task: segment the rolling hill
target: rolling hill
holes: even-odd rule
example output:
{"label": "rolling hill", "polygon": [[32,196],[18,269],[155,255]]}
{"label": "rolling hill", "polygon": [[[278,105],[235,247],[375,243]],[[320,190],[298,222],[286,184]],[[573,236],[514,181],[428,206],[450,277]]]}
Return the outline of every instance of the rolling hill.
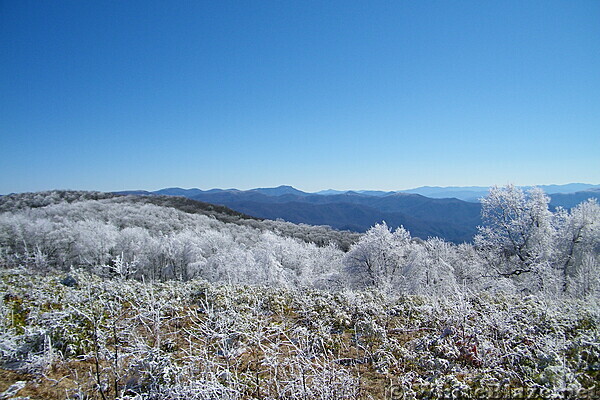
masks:
{"label": "rolling hill", "polygon": [[425,239],[434,235],[456,243],[471,241],[480,222],[480,205],[455,199],[432,199],[417,194],[397,193],[372,195],[352,191],[327,195],[302,192],[289,186],[281,186],[277,188],[266,188],[243,191],[233,189],[204,191],[197,189],[187,189],[173,188],[150,192],[137,191],[120,193],[133,194],[153,194],[182,196],[207,203],[222,205],[242,213],[265,219],[282,219],[289,222],[316,225],[328,225],[337,229],[364,232],[377,223],[384,221],[393,228],[403,225],[414,236]]}
{"label": "rolling hill", "polygon": [[[486,187],[424,187],[410,190],[421,193],[369,191],[345,191],[327,190],[316,193],[306,193],[290,186],[280,186],[273,188],[261,188],[248,190],[228,189],[214,189],[208,190],[172,188],[162,189],[154,192],[140,191],[118,192],[123,194],[180,196],[206,203],[225,206],[238,212],[260,218],[275,220],[282,219],[289,222],[316,225],[327,225],[336,229],[363,232],[375,224],[384,221],[392,228],[403,226],[410,231],[413,236],[425,239],[436,236],[455,243],[470,242],[481,224],[481,207],[477,199],[488,193]],[[551,207],[571,208],[589,198],[600,198],[600,189],[593,185],[583,184],[539,186],[548,193],[557,192],[551,195]]]}

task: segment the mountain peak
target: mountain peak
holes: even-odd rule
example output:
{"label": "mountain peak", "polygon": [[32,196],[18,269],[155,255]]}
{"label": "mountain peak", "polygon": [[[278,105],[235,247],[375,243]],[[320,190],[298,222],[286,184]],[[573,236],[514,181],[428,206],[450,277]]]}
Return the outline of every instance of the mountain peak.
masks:
{"label": "mountain peak", "polygon": [[270,188],[256,188],[251,190],[268,196],[278,196],[290,194],[304,196],[308,195],[308,193],[303,192],[291,186],[287,185],[279,185],[281,186]]}

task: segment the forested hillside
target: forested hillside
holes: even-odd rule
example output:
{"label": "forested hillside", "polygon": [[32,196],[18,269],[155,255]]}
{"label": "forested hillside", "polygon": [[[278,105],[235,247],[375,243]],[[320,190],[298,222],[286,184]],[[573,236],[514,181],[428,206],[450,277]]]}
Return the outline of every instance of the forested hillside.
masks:
{"label": "forested hillside", "polygon": [[[152,192],[144,191],[119,192],[122,194],[132,194],[154,196],[172,196],[185,197],[214,204],[220,204],[253,216],[273,220],[282,219],[286,221],[316,225],[327,225],[335,228],[357,232],[365,232],[374,225],[383,221],[392,229],[402,226],[410,231],[411,235],[425,240],[431,237],[438,237],[457,244],[465,242],[472,243],[477,232],[477,227],[482,224],[480,200],[488,195],[489,187],[422,187],[402,192],[362,191],[343,191],[327,190],[316,193],[306,193],[289,186],[280,186],[275,188],[260,188],[248,190],[226,189],[213,189],[205,191],[198,189],[167,188]],[[600,199],[600,192],[597,186],[586,184],[568,184],[539,186],[550,198],[550,206],[553,210],[559,207],[570,209],[591,198]],[[530,186],[520,190],[529,190]]]}
{"label": "forested hillside", "polygon": [[456,245],[438,238],[418,239],[402,227],[393,230],[381,223],[361,235],[275,221],[260,221],[226,209],[175,197],[125,196],[85,192],[51,192],[5,196],[0,201],[0,392],[33,398],[228,399],[298,399],[411,398],[485,398],[520,391],[534,394],[534,398],[593,398],[600,368],[600,206],[592,199],[570,210],[549,211],[547,195],[535,188],[526,192],[512,186],[493,189],[482,202],[482,222],[474,243]]}
{"label": "forested hillside", "polygon": [[276,188],[262,188],[243,191],[235,189],[224,190],[216,189],[209,190],[172,188],[164,189],[153,192],[135,191],[121,193],[128,194],[163,195],[184,196],[194,200],[223,205],[243,213],[262,218],[315,225],[327,225],[337,229],[350,230],[356,232],[364,232],[374,225],[383,221],[393,229],[403,226],[411,232],[412,236],[424,239],[435,236],[454,243],[471,242],[481,222],[481,205],[454,199],[434,199],[410,193],[349,192],[317,194],[301,192],[289,186],[281,186]]}

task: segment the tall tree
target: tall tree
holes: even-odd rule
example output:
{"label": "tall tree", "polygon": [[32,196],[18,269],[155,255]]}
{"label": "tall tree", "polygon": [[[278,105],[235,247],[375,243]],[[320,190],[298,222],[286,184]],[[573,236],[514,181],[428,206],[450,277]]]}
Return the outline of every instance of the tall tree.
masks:
{"label": "tall tree", "polygon": [[550,259],[554,234],[552,223],[552,214],[548,208],[549,198],[540,188],[533,188],[526,192],[511,184],[503,188],[493,187],[486,198],[482,198],[482,216],[484,225],[478,228],[479,232],[475,239],[475,243],[487,256],[489,265],[497,275],[508,277],[514,277],[526,273],[534,272],[536,268],[543,265]]}

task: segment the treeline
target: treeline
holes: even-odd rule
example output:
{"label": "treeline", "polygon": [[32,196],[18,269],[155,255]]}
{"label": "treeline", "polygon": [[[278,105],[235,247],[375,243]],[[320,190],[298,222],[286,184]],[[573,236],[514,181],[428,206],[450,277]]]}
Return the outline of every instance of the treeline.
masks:
{"label": "treeline", "polygon": [[37,208],[64,202],[70,203],[87,200],[99,200],[110,199],[114,202],[119,203],[153,204],[158,206],[173,208],[189,214],[196,214],[208,216],[222,222],[251,227],[264,231],[274,231],[284,236],[295,238],[322,246],[326,246],[333,243],[346,252],[351,245],[357,241],[360,235],[354,232],[336,230],[326,226],[319,226],[289,223],[284,221],[275,221],[258,218],[235,211],[227,207],[176,196],[156,195],[125,195],[113,193],[82,191],[46,191],[42,192],[15,194],[0,197],[0,212],[21,210],[28,208]]}
{"label": "treeline", "polygon": [[552,213],[548,208],[549,198],[540,189],[534,188],[526,192],[513,186],[502,188],[494,187],[482,202],[483,226],[478,228],[479,232],[473,244],[454,245],[437,238],[431,238],[425,241],[414,240],[403,227],[391,232],[385,224],[377,225],[367,232],[345,257],[344,265],[355,285],[376,287],[396,293],[446,294],[464,291],[501,291],[513,293],[543,293],[549,295],[598,296],[600,288],[600,207],[595,199],[588,200],[568,211],[559,207]]}
{"label": "treeline", "polygon": [[[162,207],[121,197],[113,197],[108,199],[60,202],[37,208],[27,208],[0,214],[0,242],[2,263],[9,267],[25,266],[43,271],[54,269],[68,271],[73,268],[83,268],[104,276],[120,275],[126,278],[143,278],[157,280],[177,279],[185,281],[198,276],[212,281],[295,285],[317,285],[320,280],[341,273],[342,252],[335,245],[321,246],[278,234],[268,229],[222,222],[213,217],[183,212],[171,207]],[[280,223],[286,227],[292,224]]]}
{"label": "treeline", "polygon": [[513,293],[544,293],[549,295],[598,296],[600,286],[600,208],[595,200],[589,200],[568,211],[561,208],[550,212],[547,195],[535,188],[525,192],[513,186],[502,188],[493,188],[482,202],[484,226],[480,227],[474,243],[455,245],[438,238],[423,240],[414,238],[402,227],[392,232],[384,223],[376,225],[358,239],[358,235],[326,228],[292,224],[279,221],[259,221],[232,211],[182,198],[155,196],[124,196],[86,192],[52,192],[7,196],[0,199],[0,254],[2,263],[11,267],[23,265],[41,270],[83,268],[104,276],[119,275],[128,278],[144,278],[158,280],[203,278],[213,282],[223,282],[301,287],[354,288],[372,287],[393,294],[446,294],[467,291],[503,291]]}

